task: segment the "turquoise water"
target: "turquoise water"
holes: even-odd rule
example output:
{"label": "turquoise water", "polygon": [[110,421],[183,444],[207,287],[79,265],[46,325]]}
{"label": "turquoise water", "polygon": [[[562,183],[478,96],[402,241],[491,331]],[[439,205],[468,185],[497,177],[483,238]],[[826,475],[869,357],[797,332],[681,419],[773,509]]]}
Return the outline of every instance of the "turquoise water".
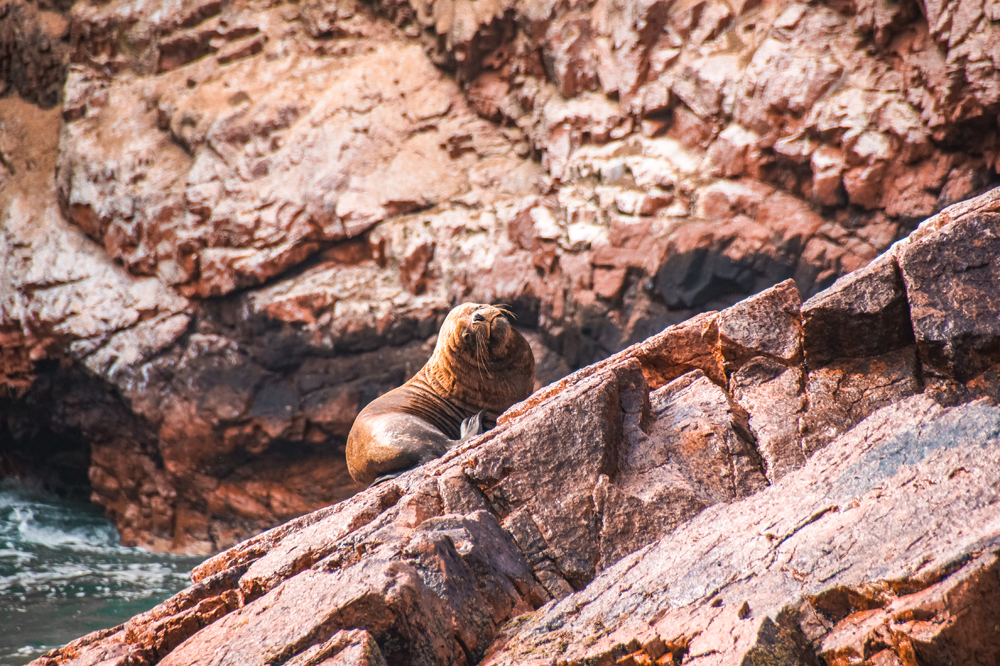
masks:
{"label": "turquoise water", "polygon": [[93,631],[117,625],[138,613],[146,611],[190,584],[189,573],[203,558],[149,553],[141,549],[121,547],[115,529],[97,506],[62,500],[52,495],[8,482],[0,482],[0,666],[23,665],[45,652]]}

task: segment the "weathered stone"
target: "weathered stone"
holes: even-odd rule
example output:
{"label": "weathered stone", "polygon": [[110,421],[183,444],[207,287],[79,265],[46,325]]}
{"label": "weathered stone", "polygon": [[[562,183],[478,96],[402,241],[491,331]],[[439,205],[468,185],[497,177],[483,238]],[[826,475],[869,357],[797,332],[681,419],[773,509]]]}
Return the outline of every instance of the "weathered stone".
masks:
{"label": "weathered stone", "polygon": [[717,313],[711,312],[699,315],[593,365],[579,371],[536,392],[526,400],[515,405],[497,420],[499,424],[521,416],[536,406],[545,403],[565,389],[593,374],[618,365],[631,358],[637,359],[648,387],[656,389],[694,369],[699,369],[720,386],[725,383],[725,377],[716,354],[718,335],[716,325]]}
{"label": "weathered stone", "polygon": [[50,108],[58,104],[69,54],[68,41],[69,23],[63,13],[72,2],[36,2],[12,1],[4,4],[0,13],[0,93],[6,94],[12,90],[22,98],[45,108]]}
{"label": "weathered stone", "polygon": [[598,84],[597,69],[597,56],[592,42],[590,17],[582,13],[568,13],[552,23],[546,36],[546,41],[550,46],[553,72],[560,94],[567,98],[573,97],[582,92],[596,89]]}
{"label": "weathered stone", "polygon": [[789,276],[794,269],[775,247],[769,246],[767,240],[773,236],[767,228],[744,215],[737,214],[723,224],[692,224],[681,228],[671,240],[671,248],[656,275],[656,293],[669,306],[675,308],[701,308],[710,303],[715,303],[729,295],[754,291],[753,285],[770,286]]}
{"label": "weathered stone", "polygon": [[803,448],[807,456],[852,427],[876,410],[922,390],[915,347],[910,347],[867,358],[842,358],[818,369],[810,369],[806,387],[807,410],[801,422]]}
{"label": "weathered stone", "polygon": [[[170,654],[162,663],[202,663],[200,656],[214,654],[207,663],[266,663],[274,658],[311,660],[305,649],[336,636],[336,631],[359,627],[359,621],[380,646],[380,652],[395,663],[452,663],[467,651],[481,655],[499,625],[514,609],[527,610],[521,598],[534,582],[523,558],[507,539],[490,513],[482,511],[464,516],[446,515],[422,521],[411,534],[383,527],[367,548],[358,546],[365,555],[355,563],[332,560],[290,578],[254,602],[253,609],[233,612]],[[262,642],[233,640],[234,626],[245,636],[250,626],[265,627],[269,638]],[[295,599],[303,610],[290,619],[285,613],[287,599]],[[397,512],[397,521],[406,514]]]}
{"label": "weathered stone", "polygon": [[[998,561],[995,553],[986,553],[974,559],[940,581],[925,587],[918,583],[895,598],[887,595],[879,601],[877,593],[867,605],[863,592],[854,597],[864,605],[875,606],[846,615],[834,625],[817,650],[819,657],[828,663],[839,663],[869,655],[881,644],[882,650],[871,657],[872,664],[900,664],[918,659],[941,663],[951,660],[973,659],[986,661],[1000,657],[1000,650],[990,632],[996,633],[996,623],[1000,618],[1000,608],[985,601],[1000,591],[997,581]],[[843,603],[852,596],[853,590],[833,590],[816,600],[835,613],[834,619],[842,613]],[[966,622],[955,622],[954,618],[971,611],[972,615]]]}
{"label": "weathered stone", "polygon": [[[269,591],[282,581],[308,568],[331,554],[335,549],[336,541],[368,524],[399,501],[401,494],[397,486],[388,485],[378,493],[338,503],[335,510],[319,520],[307,526],[302,526],[285,538],[275,534],[268,541],[267,554],[252,563],[240,580],[240,588],[247,599],[256,598]],[[194,579],[200,579],[219,566],[204,562],[193,574]],[[317,535],[322,535],[327,541],[317,543]],[[227,567],[233,567],[232,562],[225,562]]]}
{"label": "weathered stone", "polygon": [[733,177],[743,175],[748,169],[748,163],[753,164],[753,152],[757,147],[760,137],[753,132],[748,131],[737,125],[731,125],[720,133],[717,141],[713,143],[708,155],[713,165],[713,175],[725,177]]}
{"label": "weathered stone", "polygon": [[617,474],[601,478],[594,493],[601,527],[601,565],[610,564],[672,529],[711,504],[731,501],[754,493],[767,483],[758,453],[733,429],[731,409],[724,392],[704,376],[700,370],[695,370],[650,393],[652,424],[645,433],[633,430],[634,437],[626,436]]}
{"label": "weathered stone", "polygon": [[[640,401],[647,389],[638,362],[632,361],[594,374],[563,392],[569,400],[559,399],[534,407],[540,413],[547,413],[542,430],[529,433],[511,423],[493,437],[492,446],[471,456],[465,473],[484,494],[489,504],[500,509],[504,515],[523,507],[529,511],[532,520],[544,536],[555,563],[566,579],[578,590],[593,577],[600,552],[592,490],[600,474],[617,473],[623,436],[622,410],[627,408],[625,389],[641,394]],[[559,507],[537,500],[551,492],[562,498]],[[511,469],[510,463],[515,445],[519,449],[518,464]],[[585,464],[569,464],[572,460],[589,462]],[[536,484],[544,479],[544,490]]]}
{"label": "weathered stone", "polygon": [[755,356],[766,356],[788,365],[796,364],[801,360],[802,344],[802,332],[800,322],[801,297],[793,280],[787,280],[766,291],[744,300],[721,313],[718,318],[718,324],[720,352],[724,360],[727,373],[731,373]]}
{"label": "weathered stone", "polygon": [[[750,442],[734,427],[740,419],[723,390],[706,378],[700,370],[694,370],[650,394],[654,417],[645,448],[655,447],[666,452],[668,459],[674,461],[699,492],[713,503],[728,502],[754,493],[766,484],[759,455]],[[659,465],[648,462],[649,469]]]}
{"label": "weathered stone", "polygon": [[749,426],[765,464],[768,479],[773,482],[805,463],[806,458],[802,448],[800,430],[800,420],[806,408],[806,402],[803,394],[804,372],[799,366],[788,367],[771,358],[760,356],[751,359],[740,367],[731,377],[729,387],[734,399],[749,415]]}
{"label": "weathered stone", "polygon": [[818,202],[824,205],[831,206],[840,203],[842,182],[842,175],[845,168],[845,162],[842,154],[836,149],[829,147],[825,147],[816,150],[811,157],[811,166],[813,173],[813,179],[812,183],[813,195]]}
{"label": "weathered stone", "polygon": [[355,629],[339,631],[324,644],[312,647],[294,657],[285,663],[291,666],[384,666],[386,662],[381,651],[369,632]]}
{"label": "weathered stone", "polygon": [[983,209],[961,217],[961,223],[950,225],[905,247],[899,258],[910,306],[914,332],[927,372],[964,382],[1000,360],[1000,320],[994,314],[1000,306],[1000,216],[995,199]]}
{"label": "weathered stone", "polygon": [[[775,37],[760,44],[748,66],[742,81],[744,92],[734,116],[747,127],[758,131],[769,114],[786,112],[801,113],[809,111],[843,73],[843,67],[831,56],[827,45],[798,39],[785,43]],[[791,6],[775,23],[787,29],[797,10]],[[810,23],[821,20],[818,16],[810,16],[797,25],[799,34],[816,29]]]}
{"label": "weathered stone", "polygon": [[914,340],[907,297],[896,261],[892,256],[884,256],[865,267],[837,281],[829,288],[806,301],[802,306],[802,327],[805,362],[811,368],[819,368],[836,358],[873,356],[893,351],[912,344]]}
{"label": "weathered stone", "polygon": [[[981,402],[943,409],[925,396],[913,396],[873,414],[850,434],[816,454],[805,467],[751,498],[706,510],[655,545],[633,554],[596,578],[591,585],[515,625],[501,637],[488,665],[613,660],[652,633],[665,640],[684,637],[685,653],[712,665],[781,657],[784,663],[816,663],[815,646],[831,644],[878,645],[875,622],[852,636],[852,624],[874,611],[888,616],[896,608],[913,607],[916,612],[893,615],[900,642],[887,641],[885,647],[898,653],[911,644],[918,655],[959,661],[992,658],[996,642],[952,640],[952,632],[975,631],[997,618],[992,570],[999,528],[989,509],[997,490],[984,476],[1000,450],[1000,411]],[[741,620],[737,612],[745,601],[753,614]],[[960,595],[946,605],[935,605],[931,599]],[[907,550],[896,545],[919,539],[920,547]],[[927,521],[927,506],[935,506],[935,520]]]}
{"label": "weathered stone", "polygon": [[[420,54],[419,47],[387,44],[382,50],[339,59],[285,59],[280,66],[255,58],[233,64],[221,73],[200,77],[197,87],[169,87],[157,96],[156,110],[137,116],[132,109],[143,102],[142,82],[114,84],[100,90],[109,102],[65,127],[59,166],[60,194],[70,216],[136,273],[152,274],[190,294],[217,295],[269,279],[317,250],[316,242],[355,237],[386,217],[433,205],[467,190],[477,149],[471,146],[452,156],[447,145],[457,136],[482,137],[492,130],[455,106],[453,92]],[[422,292],[424,266],[413,251],[404,257],[404,287]],[[98,133],[149,137],[141,144],[93,140]],[[332,77],[343,90],[309,93],[302,87]],[[72,89],[84,86],[90,73],[73,71],[68,86]],[[373,161],[383,161],[389,178],[367,176]],[[121,178],[108,184],[98,171],[111,163]],[[413,63],[410,71],[383,76],[395,61]],[[386,153],[399,132],[410,137]],[[413,134],[414,125],[429,123],[432,131]],[[182,179],[186,190],[174,191],[167,183]],[[375,121],[382,132],[357,132]],[[364,100],[373,96],[382,100],[375,111]],[[320,125],[315,119],[335,117],[341,121]],[[455,160],[470,163],[455,171],[449,164]],[[408,58],[399,49],[417,49]],[[154,163],[147,157],[154,152],[160,157]],[[449,172],[448,179],[431,175]]]}

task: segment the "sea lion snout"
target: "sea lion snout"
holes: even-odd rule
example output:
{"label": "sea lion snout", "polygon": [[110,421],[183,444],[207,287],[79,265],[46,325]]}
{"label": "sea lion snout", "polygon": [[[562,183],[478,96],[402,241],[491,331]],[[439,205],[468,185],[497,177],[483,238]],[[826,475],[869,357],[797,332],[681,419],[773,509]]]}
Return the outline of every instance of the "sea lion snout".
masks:
{"label": "sea lion snout", "polygon": [[467,352],[478,358],[482,354],[487,352],[494,357],[503,357],[507,352],[513,330],[507,314],[503,309],[491,305],[470,303],[457,307],[449,317],[454,316],[454,325]]}

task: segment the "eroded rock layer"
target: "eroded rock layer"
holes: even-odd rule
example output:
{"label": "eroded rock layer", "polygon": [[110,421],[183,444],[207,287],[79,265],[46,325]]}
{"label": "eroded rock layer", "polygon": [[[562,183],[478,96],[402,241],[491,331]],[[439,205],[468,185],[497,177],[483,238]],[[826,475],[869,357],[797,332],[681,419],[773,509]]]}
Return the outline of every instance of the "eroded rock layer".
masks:
{"label": "eroded rock layer", "polygon": [[802,303],[794,281],[783,282],[725,310],[701,314],[542,389],[504,414],[495,428],[419,468],[253,538],[206,561],[194,571],[195,586],[119,627],[90,635],[39,659],[36,664],[581,664],[776,663],[792,665],[994,663],[1000,656],[998,591],[1000,568],[1000,489],[995,480],[1000,453],[1000,189],[936,215],[872,263]]}
{"label": "eroded rock layer", "polygon": [[[126,542],[163,550],[209,553],[356,492],[343,464],[343,441],[359,408],[421,367],[447,309],[461,301],[508,302],[537,351],[540,387],[702,312],[721,308],[789,278],[797,284],[742,308],[768,308],[766,355],[745,341],[758,334],[721,319],[715,324],[726,360],[703,374],[717,384],[734,376],[729,406],[752,413],[780,404],[786,420],[758,428],[761,462],[774,475],[792,469],[832,436],[824,421],[803,427],[809,445],[795,455],[796,417],[814,402],[781,402],[807,385],[848,426],[879,401],[923,385],[908,333],[884,330],[906,303],[899,280],[935,284],[930,255],[900,267],[873,266],[874,301],[860,313],[897,356],[871,367],[867,333],[795,346],[798,303],[873,260],[924,217],[995,184],[999,167],[1000,55],[996,3],[731,1],[547,2],[506,0],[273,2],[201,0],[3,1],[0,11],[0,279],[0,474],[69,479],[109,511]],[[988,341],[960,354],[935,314],[942,284],[912,323],[935,333],[918,345],[932,371],[973,377],[992,358]],[[886,385],[873,395],[841,395],[874,370],[886,373]],[[812,377],[795,364],[816,355],[852,359]],[[824,330],[848,316],[829,305],[802,320]],[[65,473],[51,474],[50,457],[65,461]]]}

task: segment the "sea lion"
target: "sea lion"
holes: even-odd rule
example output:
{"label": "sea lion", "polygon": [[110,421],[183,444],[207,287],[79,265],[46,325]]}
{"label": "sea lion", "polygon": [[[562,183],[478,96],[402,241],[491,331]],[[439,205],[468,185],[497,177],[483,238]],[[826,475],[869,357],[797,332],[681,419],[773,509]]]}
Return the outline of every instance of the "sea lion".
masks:
{"label": "sea lion", "polygon": [[513,404],[527,398],[533,390],[535,361],[527,341],[511,324],[507,310],[489,305],[466,303],[454,308],[445,319],[432,355],[425,365],[406,383],[369,403],[356,418],[348,437],[346,452],[349,474],[357,481],[368,484],[389,478],[440,456],[457,443],[495,425],[497,416]]}

